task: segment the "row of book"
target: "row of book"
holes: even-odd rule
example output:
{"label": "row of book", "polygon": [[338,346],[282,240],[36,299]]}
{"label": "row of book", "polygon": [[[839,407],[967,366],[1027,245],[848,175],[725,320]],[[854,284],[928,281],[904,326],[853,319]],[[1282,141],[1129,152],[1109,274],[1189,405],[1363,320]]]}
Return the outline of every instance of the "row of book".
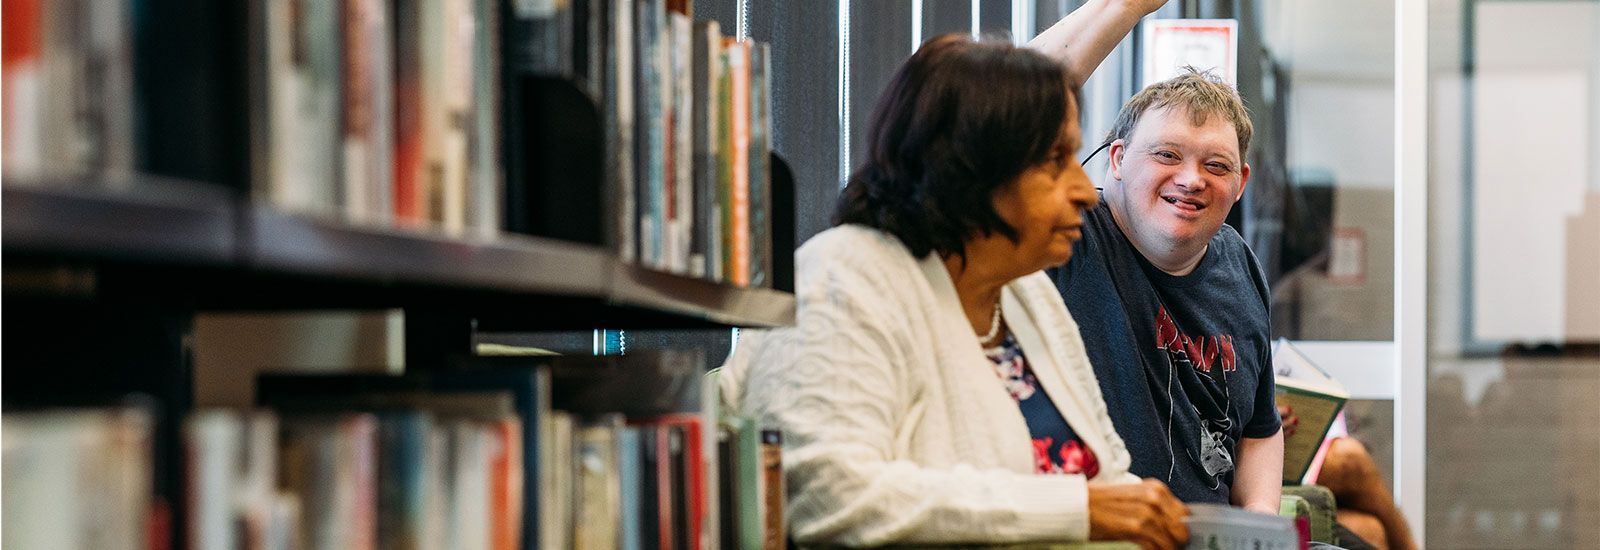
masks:
{"label": "row of book", "polygon": [[555,183],[531,181],[541,175],[521,171],[539,132],[562,134],[571,129],[527,127],[544,122],[526,114],[528,96],[505,85],[525,86],[529,75],[566,78],[599,104],[603,154],[599,212],[554,211],[578,224],[584,215],[602,218],[600,240],[612,245],[623,258],[656,269],[745,286],[771,285],[771,122],[768,45],[726,38],[715,21],[693,22],[687,0],[577,0],[544,4],[499,0],[349,0],[337,2],[284,1],[256,3],[252,19],[253,144],[256,193],[276,207],[295,212],[341,216],[352,222],[438,228],[448,233],[492,236],[524,218],[553,210],[520,204],[565,195],[520,189]]}
{"label": "row of book", "polygon": [[0,548],[44,548],[68,550],[109,549],[145,550],[152,547],[150,536],[152,520],[161,513],[151,499],[153,462],[152,441],[155,425],[152,415],[138,406],[87,410],[55,410],[4,414],[0,462],[0,481],[5,489],[0,494]]}
{"label": "row of book", "polygon": [[696,352],[652,352],[621,357],[484,360],[464,369],[401,375],[357,374],[265,374],[257,381],[259,410],[198,410],[185,419],[180,437],[183,496],[177,505],[152,501],[152,415],[135,408],[5,414],[4,548],[147,548],[160,545],[162,514],[172,508],[184,514],[179,539],[191,550],[236,549],[360,550],[365,549],[763,549],[784,547],[781,436],[740,418],[718,419],[711,384],[702,383],[703,355]]}
{"label": "row of book", "polygon": [[[239,99],[248,115],[250,193],[257,202],[283,211],[370,226],[423,228],[456,236],[494,238],[504,232],[524,232],[608,244],[622,257],[652,268],[743,286],[772,285],[772,161],[771,73],[769,45],[726,37],[716,21],[693,21],[689,0],[267,0],[249,3],[242,38],[249,92]],[[185,59],[133,59],[166,51],[132,49],[134,1],[7,0],[4,24],[4,163],[6,175],[24,177],[133,172],[138,154],[133,67],[186,63]],[[592,146],[599,158],[593,177],[561,177],[562,172],[583,173],[582,159],[543,158],[539,149],[585,135],[527,104],[549,98],[525,93],[531,78],[563,79],[596,106],[599,127]],[[540,186],[592,186],[583,192],[544,189]],[[221,117],[198,107],[186,117]],[[594,227],[592,231],[550,229],[564,225]]]}
{"label": "row of book", "polygon": [[135,161],[133,73],[131,58],[131,7],[128,2],[73,0],[5,0],[0,32],[4,86],[0,90],[3,106],[3,164],[6,179],[86,174],[122,175],[133,171]]}
{"label": "row of book", "polygon": [[499,135],[498,0],[273,0],[249,3],[249,43],[252,192],[258,200],[289,212],[340,218],[351,223],[436,228],[452,234],[478,233],[489,237],[500,230],[502,179]]}
{"label": "row of book", "polygon": [[595,0],[595,15],[601,19],[601,49],[610,49],[595,60],[602,67],[599,92],[603,100],[607,195],[622,199],[615,206],[617,244],[624,258],[635,258],[645,266],[743,286],[770,286],[772,282],[772,140],[770,48],[767,44],[724,37],[717,21],[694,21],[687,0]]}

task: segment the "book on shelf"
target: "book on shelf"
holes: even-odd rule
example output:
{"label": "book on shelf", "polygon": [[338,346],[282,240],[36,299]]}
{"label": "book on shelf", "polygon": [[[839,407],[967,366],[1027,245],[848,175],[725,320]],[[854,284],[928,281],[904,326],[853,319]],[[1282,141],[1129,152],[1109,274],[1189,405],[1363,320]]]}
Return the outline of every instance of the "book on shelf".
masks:
{"label": "book on shelf", "polygon": [[47,0],[7,0],[2,30],[4,58],[0,65],[5,83],[0,98],[3,108],[3,138],[4,174],[7,182],[57,176],[129,174],[134,168],[135,156],[134,62],[132,36],[133,4],[126,2],[67,2]]}
{"label": "book on shelf", "polygon": [[618,548],[633,550],[644,548],[644,534],[636,527],[643,525],[644,471],[642,451],[643,437],[640,428],[623,425],[617,432],[617,479],[619,490],[619,512],[618,516],[619,530]]}
{"label": "book on shelf", "polygon": [[688,266],[690,276],[721,280],[720,263],[712,263],[711,258],[718,256],[720,248],[720,226],[717,222],[719,213],[717,207],[718,174],[721,142],[718,138],[721,115],[719,96],[722,64],[722,34],[718,21],[698,21],[693,25],[691,40],[691,89],[693,114],[692,137],[693,225],[690,238]]}
{"label": "book on shelf", "polygon": [[0,506],[4,528],[0,535],[0,546],[7,548],[97,548],[136,549],[149,548],[152,521],[156,519],[152,491],[154,465],[152,455],[155,422],[151,413],[139,407],[113,407],[90,409],[68,409],[5,413],[0,441],[0,483],[6,488]]}
{"label": "book on shelf", "polygon": [[1276,399],[1279,405],[1288,405],[1300,422],[1294,436],[1285,438],[1283,477],[1285,483],[1299,484],[1312,464],[1330,428],[1350,397],[1344,386],[1315,364],[1288,340],[1279,338],[1273,345],[1273,365],[1276,382]]}
{"label": "book on shelf", "polygon": [[773,207],[771,181],[770,82],[770,48],[768,44],[751,42],[750,46],[749,71],[750,124],[748,152],[749,192],[748,221],[751,251],[749,285],[756,287],[771,287],[773,266],[772,223],[770,216]]}
{"label": "book on shelf", "polygon": [[625,262],[634,262],[637,256],[637,241],[634,236],[637,221],[636,196],[638,168],[636,164],[636,129],[635,48],[632,40],[636,10],[632,8],[632,0],[600,0],[606,2],[601,21],[602,42],[604,49],[602,76],[602,88],[603,190],[607,199],[602,214],[606,216],[605,239]]}
{"label": "book on shelf", "polygon": [[[719,530],[722,547],[732,549],[781,549],[787,546],[786,527],[783,520],[785,491],[783,479],[781,431],[760,428],[755,419],[732,410],[719,408],[716,413],[717,423],[714,443],[717,449],[718,495],[722,525]],[[705,375],[705,384],[714,391],[719,385],[720,369],[715,369]],[[717,401],[714,394],[707,399]]]}
{"label": "book on shelf", "polygon": [[499,34],[477,31],[498,23],[499,4],[490,0],[430,0],[306,2],[298,1],[252,3],[249,10],[251,185],[257,201],[283,211],[341,220],[352,224],[433,228],[451,235],[498,233],[500,226]]}
{"label": "book on shelf", "polygon": [[691,46],[693,24],[687,13],[668,10],[668,24],[671,101],[669,116],[669,141],[668,154],[671,166],[667,194],[668,213],[666,258],[664,262],[667,271],[683,274],[690,273],[690,241],[694,228],[694,219],[693,143],[696,113],[694,109],[691,72],[693,59],[693,50]]}
{"label": "book on shelf", "polygon": [[300,496],[301,546],[307,550],[372,549],[376,547],[377,521],[377,419],[369,414],[351,412],[282,418],[279,445],[280,483],[283,488]]}
{"label": "book on shelf", "polygon": [[750,225],[749,221],[750,197],[749,149],[750,145],[750,76],[750,43],[725,37],[728,112],[729,118],[725,166],[727,171],[723,210],[723,265],[724,279],[736,286],[749,286],[751,271]]}
{"label": "book on shelf", "polygon": [[392,193],[388,192],[394,177],[394,86],[391,12],[381,0],[343,0],[338,3],[342,40],[340,45],[341,67],[344,76],[341,89],[342,201],[346,218],[355,223],[388,224],[393,216]]}
{"label": "book on shelf", "polygon": [[[125,2],[79,4],[15,0],[6,21],[4,153],[6,174],[23,182],[48,171],[73,175],[132,172],[135,151],[148,150],[161,169],[245,189],[256,210],[375,229],[410,228],[473,241],[523,233],[609,247],[623,261],[659,271],[745,286],[771,286],[771,72],[765,44],[727,39],[719,26],[695,21],[688,1],[644,0],[359,0],[250,2],[233,13],[200,15],[178,35],[213,23],[241,26],[243,32],[204,41],[216,51],[243,51],[244,68],[157,69],[156,74],[177,76],[135,102],[132,67],[189,66],[160,47],[131,48],[134,24],[146,25]],[[147,115],[160,127],[185,119],[203,119],[177,137],[135,130],[134,118]],[[173,87],[188,78],[237,80],[191,94]],[[211,118],[216,112],[241,112],[244,125]],[[168,27],[158,23],[151,32],[166,39]]]}
{"label": "book on shelf", "polygon": [[341,116],[342,62],[350,58],[341,55],[341,2],[259,2],[250,5],[251,60],[252,178],[253,193],[259,201],[287,211],[333,217],[339,213],[342,139],[340,134]]}
{"label": "book on shelf", "polygon": [[638,185],[636,201],[636,226],[633,230],[638,243],[637,259],[640,264],[650,267],[662,268],[662,211],[665,193],[667,135],[666,122],[671,88],[665,85],[669,69],[665,35],[668,28],[664,3],[659,0],[643,0],[635,4],[634,51],[637,72],[634,76],[635,96],[635,169]]}
{"label": "book on shelf", "polygon": [[[471,532],[474,541],[487,537],[491,548],[543,548],[540,538],[555,534],[521,527],[542,525],[541,515],[552,513],[541,476],[548,476],[549,446],[554,444],[548,371],[538,366],[504,367],[397,375],[365,374],[308,375],[264,374],[257,384],[258,400],[263,404],[291,410],[370,410],[390,418],[392,411],[414,409],[429,413],[440,428],[458,433],[451,439],[444,435],[433,435],[447,451],[395,449],[396,453],[425,456],[437,454],[451,460],[449,449],[486,455],[490,461],[473,460],[489,480],[480,513],[455,516],[455,523],[443,523],[444,534]],[[417,476],[440,478],[439,468],[430,466]],[[402,500],[418,498],[404,491],[393,498]],[[487,453],[477,447],[485,439],[490,442]],[[464,422],[472,424],[470,429],[450,426]],[[410,515],[400,514],[395,521],[404,521]]]}
{"label": "book on shelf", "polygon": [[277,515],[275,510],[286,496],[278,488],[278,417],[268,411],[238,411],[219,409],[203,409],[191,413],[184,423],[182,436],[187,484],[186,506],[189,512],[185,539],[190,550],[227,550],[237,548],[260,550],[282,547],[274,544],[274,540],[284,543],[298,538],[298,521]]}
{"label": "book on shelf", "polygon": [[327,394],[284,393],[283,384],[275,382],[268,400],[281,411],[294,414],[365,411],[376,415],[379,428],[379,451],[378,540],[383,548],[517,548],[520,541],[523,485],[522,424],[515,411],[509,391],[447,392],[388,390]]}
{"label": "book on shelf", "polygon": [[762,490],[762,495],[765,504],[762,510],[764,550],[776,550],[785,548],[787,543],[787,527],[785,521],[785,507],[786,487],[783,469],[782,454],[783,443],[781,431],[773,429],[762,429],[760,435]]}
{"label": "book on shelf", "polygon": [[625,422],[621,415],[600,415],[585,422],[577,430],[574,461],[577,472],[573,549],[618,549],[623,543],[623,452],[622,445]]}
{"label": "book on shelf", "polygon": [[473,7],[472,46],[472,64],[473,70],[469,144],[468,192],[465,223],[471,233],[482,238],[493,238],[503,229],[502,206],[504,202],[505,172],[502,164],[503,134],[500,106],[502,102],[502,44],[500,32],[500,0],[471,0]]}

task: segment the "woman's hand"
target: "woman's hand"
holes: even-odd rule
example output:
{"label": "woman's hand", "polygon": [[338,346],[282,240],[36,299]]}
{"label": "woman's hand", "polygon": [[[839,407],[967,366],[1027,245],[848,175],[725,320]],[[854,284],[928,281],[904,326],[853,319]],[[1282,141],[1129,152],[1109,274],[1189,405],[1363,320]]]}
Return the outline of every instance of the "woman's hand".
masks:
{"label": "woman's hand", "polygon": [[1147,478],[1142,483],[1122,485],[1088,485],[1090,540],[1120,540],[1133,542],[1148,550],[1165,550],[1181,548],[1188,540],[1190,534],[1182,521],[1188,514],[1187,508],[1173,496],[1164,483]]}
{"label": "woman's hand", "polygon": [[1299,419],[1294,413],[1291,407],[1287,404],[1279,403],[1277,407],[1281,420],[1283,434],[1285,439],[1291,437],[1297,429],[1299,423]]}

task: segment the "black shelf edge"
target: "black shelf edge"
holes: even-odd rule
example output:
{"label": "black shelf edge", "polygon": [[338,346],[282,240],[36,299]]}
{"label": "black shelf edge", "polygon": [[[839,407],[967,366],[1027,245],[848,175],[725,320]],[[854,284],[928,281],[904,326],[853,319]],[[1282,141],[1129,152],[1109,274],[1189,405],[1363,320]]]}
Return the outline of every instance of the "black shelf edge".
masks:
{"label": "black shelf edge", "polygon": [[[737,287],[624,263],[605,247],[517,234],[477,238],[401,228],[353,225],[336,219],[297,215],[240,200],[225,189],[190,181],[136,177],[114,181],[96,179],[19,182],[8,179],[3,187],[3,235],[5,256],[117,265],[121,292],[160,291],[158,295],[194,301],[202,309],[259,309],[321,307],[401,307],[444,304],[470,314],[483,314],[534,328],[581,322],[584,318],[628,328],[704,326],[774,327],[793,325],[796,309],[794,295],[780,290]],[[566,322],[541,318],[554,311],[576,312],[576,308],[599,308]]]}
{"label": "black shelf edge", "polygon": [[767,288],[740,288],[685,276],[661,272],[635,265],[617,262],[609,300],[618,305],[664,311],[723,325],[754,328],[766,328],[794,325],[796,304],[792,294]]}
{"label": "black shelf edge", "polygon": [[354,226],[343,222],[282,213],[266,206],[251,206],[242,236],[245,263],[251,268],[283,274],[340,279],[388,285],[419,285],[541,295],[600,298],[606,295],[611,254],[603,248],[543,238],[511,234],[478,240],[417,230]]}
{"label": "black shelf edge", "polygon": [[235,246],[236,203],[227,191],[204,183],[145,176],[131,176],[119,178],[58,178],[47,180],[25,180],[8,177],[0,193],[0,217],[6,254],[21,253],[61,259],[97,261],[106,260],[146,263],[221,265],[234,260]]}

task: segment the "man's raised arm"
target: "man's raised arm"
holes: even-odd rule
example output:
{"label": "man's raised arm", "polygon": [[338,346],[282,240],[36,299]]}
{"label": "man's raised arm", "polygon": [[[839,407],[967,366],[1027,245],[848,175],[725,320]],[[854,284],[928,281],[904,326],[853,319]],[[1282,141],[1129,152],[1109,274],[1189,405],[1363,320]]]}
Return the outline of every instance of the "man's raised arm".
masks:
{"label": "man's raised arm", "polygon": [[1167,0],[1088,0],[1087,2],[1035,37],[1028,46],[1066,65],[1073,87],[1081,87],[1090,75],[1142,17],[1154,11]]}

